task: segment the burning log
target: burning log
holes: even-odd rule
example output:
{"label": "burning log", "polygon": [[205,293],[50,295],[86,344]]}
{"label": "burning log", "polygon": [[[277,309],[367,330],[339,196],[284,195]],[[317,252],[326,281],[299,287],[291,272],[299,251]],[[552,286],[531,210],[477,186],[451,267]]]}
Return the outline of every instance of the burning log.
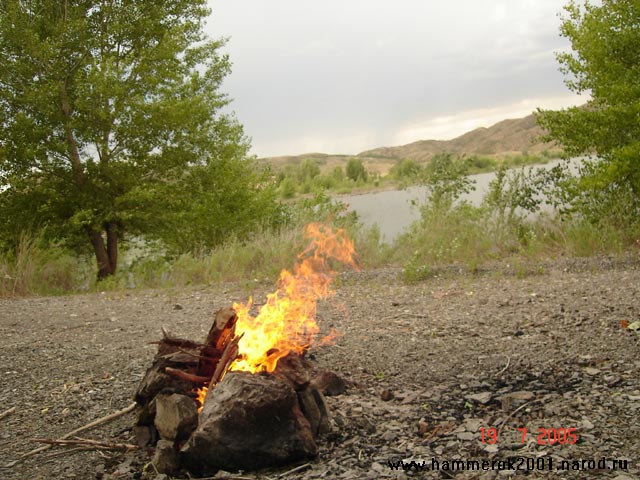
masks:
{"label": "burning log", "polygon": [[201,355],[203,359],[216,359],[215,362],[201,360],[199,370],[202,375],[208,377],[208,381],[212,377],[220,363],[219,361],[228,345],[233,339],[235,335],[235,327],[237,319],[236,312],[231,308],[223,308],[216,312],[213,324],[207,336]]}
{"label": "burning log", "polygon": [[[141,407],[138,414],[138,426],[144,426],[152,425],[155,417],[155,397],[160,394],[176,393],[197,396],[196,389],[208,386],[211,378],[220,362],[226,343],[233,339],[236,317],[235,312],[229,308],[224,308],[215,313],[215,319],[204,343],[199,343],[173,336],[163,328],[163,337],[158,343],[158,351],[151,366],[147,371],[135,395],[135,400]],[[141,436],[146,434],[141,430]]]}
{"label": "burning log", "polygon": [[224,350],[209,383],[212,388],[219,383],[229,369],[231,365],[238,355],[238,344],[243,335],[242,334],[236,337],[234,336],[228,338],[228,342],[224,349]]}
{"label": "burning log", "polygon": [[[329,414],[321,392],[311,384],[313,366],[307,359],[293,352],[280,360],[275,371],[271,373],[228,372],[229,366],[237,356],[238,344],[242,336],[227,335],[224,331],[224,340],[216,344],[215,349],[207,340],[201,347],[198,356],[194,352],[172,351],[173,347],[190,348],[196,343],[189,345],[172,337],[168,344],[163,340],[159,342],[159,350],[136,395],[139,406],[138,422],[134,430],[139,446],[163,442],[153,458],[157,468],[167,468],[166,473],[175,472],[175,454],[182,468],[199,475],[214,474],[218,469],[233,470],[256,469],[281,465],[315,457],[317,453],[316,438],[330,430]],[[202,411],[198,414],[194,390],[209,386],[208,392],[202,401]],[[203,375],[196,366],[210,369],[213,362],[197,358],[219,359],[211,379]],[[174,449],[166,447],[174,441]],[[158,392],[150,399],[151,391]]]}
{"label": "burning log", "polygon": [[[136,394],[139,409],[137,425],[134,429],[138,446],[161,444],[154,457],[156,468],[168,470],[164,473],[175,473],[176,459],[182,468],[199,475],[214,474],[218,469],[241,470],[278,466],[315,457],[317,453],[316,438],[330,431],[329,413],[322,394],[312,381],[313,366],[305,357],[292,352],[279,360],[275,370],[270,373],[229,372],[229,368],[238,356],[238,345],[243,335],[234,336],[235,316],[230,308],[216,312],[216,319],[204,343],[200,344],[164,333],[152,365],[143,379]],[[206,376],[214,367],[213,374]]]}
{"label": "burning log", "polygon": [[269,296],[255,318],[250,314],[252,302],[218,310],[206,339],[202,344],[165,334],[158,344],[158,352],[134,396],[140,408],[135,429],[138,446],[157,445],[153,463],[160,473],[174,474],[179,467],[200,475],[214,474],[218,469],[233,470],[261,469],[312,458],[318,453],[317,438],[331,429],[328,410],[321,390],[339,392],[342,385],[329,378],[313,382],[313,366],[304,356],[320,329],[315,321],[316,301],[331,295],[332,273],[326,260],[331,257],[353,265],[354,246],[341,231],[335,232],[321,225],[310,225],[306,233],[311,242],[292,272],[281,271],[278,290]]}
{"label": "burning log", "polygon": [[170,367],[165,367],[165,373],[176,378],[195,383],[201,383],[203,384],[209,381],[209,377],[200,376],[188,373],[178,369]]}
{"label": "burning log", "polygon": [[[188,347],[184,342],[175,342],[176,339],[165,336],[159,343],[158,350],[151,367],[147,371],[135,394],[135,400],[140,405],[148,405],[157,394],[164,390],[169,390],[177,392],[190,389],[192,382],[186,375],[196,375],[200,350],[192,341]],[[185,375],[175,374],[178,370]]]}
{"label": "burning log", "polygon": [[205,343],[208,347],[216,351],[223,351],[225,346],[229,341],[229,337],[233,336],[237,319],[236,313],[232,308],[226,307],[216,312],[213,324],[207,336]]}

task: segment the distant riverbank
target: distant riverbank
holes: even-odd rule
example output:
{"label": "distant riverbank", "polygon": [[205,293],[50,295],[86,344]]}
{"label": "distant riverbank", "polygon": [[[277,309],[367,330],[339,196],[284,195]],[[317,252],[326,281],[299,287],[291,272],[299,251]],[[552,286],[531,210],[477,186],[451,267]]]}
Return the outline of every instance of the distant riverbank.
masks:
{"label": "distant riverbank", "polygon": [[[385,242],[392,242],[412,223],[420,218],[419,210],[413,205],[424,203],[426,196],[426,187],[415,186],[400,190],[396,189],[338,196],[334,197],[347,204],[349,211],[355,211],[364,225],[370,226],[377,224]],[[462,199],[467,201],[476,206],[480,205],[490,183],[495,177],[495,172],[469,175],[475,182],[475,189],[468,194],[462,196]],[[532,166],[527,168],[540,168],[549,169],[558,164],[563,160],[554,160],[545,164]],[[574,159],[572,164],[577,165],[581,159]]]}

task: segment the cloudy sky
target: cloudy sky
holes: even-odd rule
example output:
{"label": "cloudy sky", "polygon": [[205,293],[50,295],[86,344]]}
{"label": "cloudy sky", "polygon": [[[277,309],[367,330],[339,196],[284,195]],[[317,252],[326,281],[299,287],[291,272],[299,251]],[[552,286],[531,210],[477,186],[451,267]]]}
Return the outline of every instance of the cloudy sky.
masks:
{"label": "cloudy sky", "polygon": [[213,38],[230,37],[224,49],[233,63],[233,71],[222,88],[233,99],[232,108],[252,139],[253,153],[261,157],[316,152],[354,154],[371,148],[404,144],[423,139],[449,139],[479,126],[489,126],[503,119],[525,116],[537,107],[558,108],[585,102],[572,94],[565,86],[554,53],[568,48],[568,41],[559,36],[560,14],[564,0],[209,0],[212,13],[207,29]]}

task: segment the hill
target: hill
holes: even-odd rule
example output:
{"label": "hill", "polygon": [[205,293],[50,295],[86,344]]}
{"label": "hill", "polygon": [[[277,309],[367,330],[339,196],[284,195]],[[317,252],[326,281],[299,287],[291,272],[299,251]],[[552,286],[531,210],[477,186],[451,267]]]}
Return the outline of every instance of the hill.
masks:
{"label": "hill", "polygon": [[262,159],[277,168],[297,164],[303,159],[314,159],[325,171],[337,165],[344,165],[348,158],[359,157],[370,172],[386,173],[392,165],[405,158],[410,158],[419,162],[426,162],[436,154],[448,152],[457,155],[478,155],[494,157],[501,157],[520,154],[525,151],[532,154],[538,154],[544,151],[560,151],[557,147],[540,141],[539,137],[543,132],[536,122],[535,118],[533,114],[522,118],[504,120],[490,127],[480,127],[450,140],[422,140],[401,146],[381,147],[365,151],[355,155],[348,155],[317,153],[310,153],[293,156],[270,157]]}
{"label": "hill", "polygon": [[421,140],[402,146],[377,148],[360,153],[358,157],[379,157],[399,160],[405,158],[411,158],[417,161],[425,161],[439,153],[447,152],[459,155],[472,155],[505,156],[511,154],[517,154],[527,151],[531,153],[539,153],[545,150],[550,150],[554,147],[538,140],[543,131],[536,123],[535,117],[532,113],[524,118],[504,120],[490,127],[480,127],[451,140]]}

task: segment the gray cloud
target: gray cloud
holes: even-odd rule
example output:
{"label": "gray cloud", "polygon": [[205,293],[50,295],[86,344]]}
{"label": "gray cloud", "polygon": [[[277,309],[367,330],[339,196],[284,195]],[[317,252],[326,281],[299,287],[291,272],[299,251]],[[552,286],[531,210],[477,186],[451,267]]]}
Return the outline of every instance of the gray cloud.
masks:
{"label": "gray cloud", "polygon": [[230,36],[227,50],[234,65],[233,74],[225,81],[224,89],[234,100],[232,108],[253,140],[254,152],[259,155],[293,154],[311,150],[350,153],[387,144],[400,136],[405,124],[427,122],[437,117],[450,116],[464,117],[464,112],[497,107],[514,105],[526,99],[544,99],[568,96],[553,52],[567,47],[567,42],[558,35],[560,2],[556,0],[458,0],[453,2],[358,0],[326,0],[322,2],[304,2],[297,0],[209,0],[213,11],[208,29],[213,37]]}

